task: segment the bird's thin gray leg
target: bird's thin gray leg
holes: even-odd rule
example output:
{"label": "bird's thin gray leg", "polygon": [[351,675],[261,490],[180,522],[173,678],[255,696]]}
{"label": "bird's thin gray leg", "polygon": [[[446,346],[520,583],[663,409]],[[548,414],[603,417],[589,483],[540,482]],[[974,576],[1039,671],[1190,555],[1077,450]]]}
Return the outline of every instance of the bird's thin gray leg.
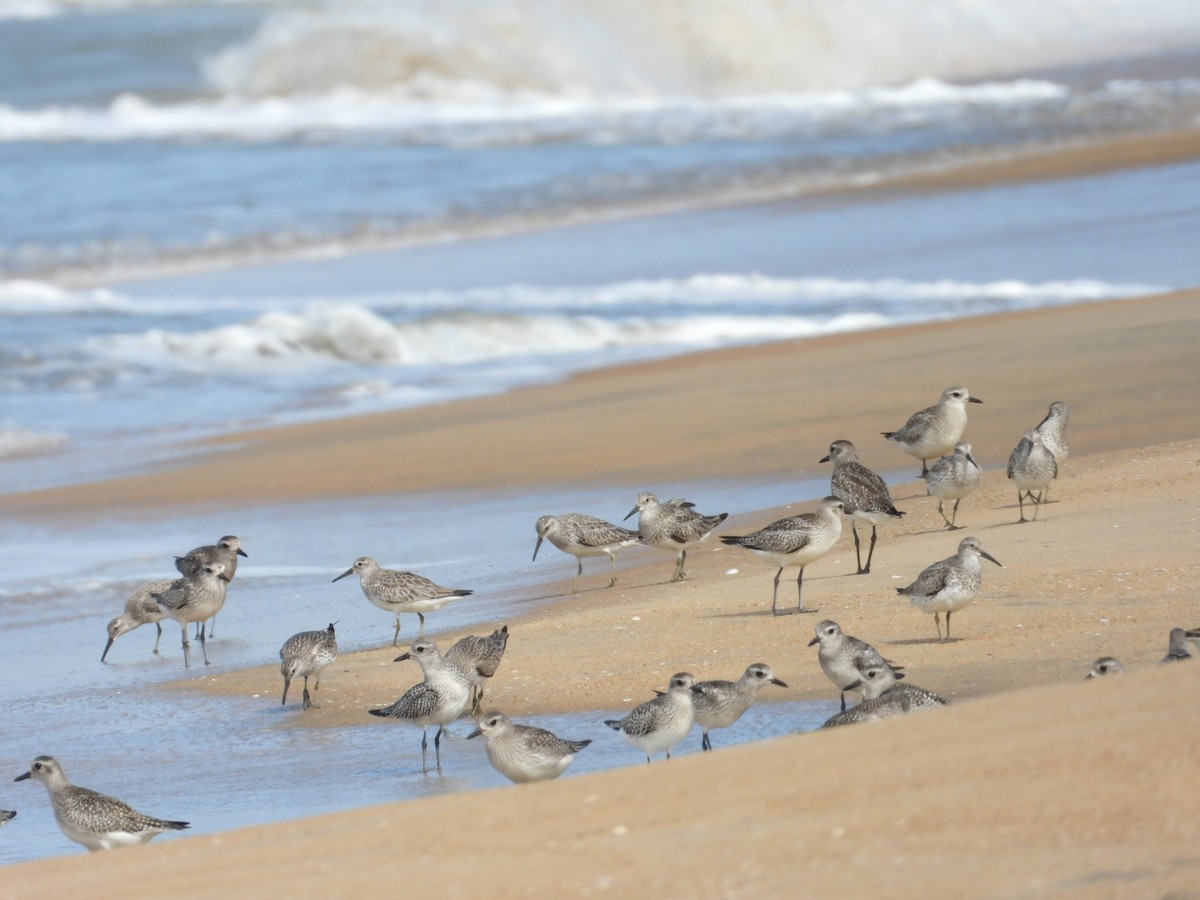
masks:
{"label": "bird's thin gray leg", "polygon": [[204,623],[202,622],[199,639],[201,644],[203,657],[204,657],[205,665],[210,665],[210,662],[207,657],[206,650],[206,639]]}
{"label": "bird's thin gray leg", "polygon": [[681,581],[685,578],[684,567],[687,550],[682,550],[679,554],[675,571],[672,581],[677,582]]}
{"label": "bird's thin gray leg", "polygon": [[419,638],[422,638],[424,633],[425,618],[423,613],[418,612],[419,622]]}
{"label": "bird's thin gray leg", "polygon": [[215,623],[216,613],[208,620],[207,627],[207,635],[210,639],[215,635]]}
{"label": "bird's thin gray leg", "polygon": [[398,644],[398,636],[401,626],[401,622],[399,614],[396,614],[396,621],[393,642],[393,647],[396,647]]}
{"label": "bird's thin gray leg", "polygon": [[573,582],[573,593],[577,593],[579,588],[579,580],[582,575],[583,568],[582,565],[582,558],[577,557],[577,572]]}
{"label": "bird's thin gray leg", "polygon": [[442,726],[439,726],[437,733],[435,735],[435,753],[437,770],[440,774],[442,771],[442,765],[440,759],[440,740],[443,730]]}
{"label": "bird's thin gray leg", "polygon": [[868,574],[870,571],[871,562],[873,557],[873,553],[877,538],[877,530],[875,525],[872,525],[872,533],[867,562],[865,567],[860,574]]}
{"label": "bird's thin gray leg", "polygon": [[[1032,521],[1036,521],[1042,500],[1043,492],[1038,490],[1036,497],[1032,497],[1035,507],[1032,519]],[[1031,496],[1033,493],[1031,490]]]}
{"label": "bird's thin gray leg", "polygon": [[960,527],[956,525],[957,510],[962,498],[957,498],[955,502],[952,513],[952,519],[950,523],[951,530],[956,530]]}
{"label": "bird's thin gray leg", "polygon": [[863,574],[864,570],[862,566],[860,551],[860,540],[857,532],[856,525],[852,523],[852,532],[854,539],[856,554],[856,558],[857,574]]}
{"label": "bird's thin gray leg", "polygon": [[781,567],[777,572],[774,581],[773,599],[772,610],[774,615],[779,615],[777,604],[778,589],[781,575],[782,575],[783,568]]}
{"label": "bird's thin gray leg", "polygon": [[423,730],[421,748],[422,746],[422,756],[423,774],[427,774],[427,728]]}
{"label": "bird's thin gray leg", "polygon": [[946,616],[946,634],[945,641],[950,641],[950,625],[951,611],[948,610]]}
{"label": "bird's thin gray leg", "polygon": [[610,559],[610,588],[614,586],[617,582],[617,577],[615,569],[615,554],[610,552],[608,555]]}
{"label": "bird's thin gray leg", "polygon": [[845,692],[843,690],[840,694],[841,710],[843,712],[847,711],[846,710]]}
{"label": "bird's thin gray leg", "polygon": [[939,499],[938,511],[941,516],[946,524],[947,528],[953,529],[954,527],[950,519],[945,516],[943,509],[943,502]]}
{"label": "bird's thin gray leg", "polygon": [[706,728],[703,733],[702,742],[702,751],[710,751],[712,748],[708,730]]}
{"label": "bird's thin gray leg", "polygon": [[187,633],[186,623],[181,623],[182,637],[182,645],[185,662],[185,668],[190,668],[189,655],[189,643]]}
{"label": "bird's thin gray leg", "polygon": [[303,703],[302,708],[307,709],[313,706],[308,686],[308,678],[307,674],[304,678]]}
{"label": "bird's thin gray leg", "polygon": [[159,655],[159,644],[162,634],[162,627],[160,621],[155,623],[157,631],[156,639],[153,651],[153,655]]}
{"label": "bird's thin gray leg", "polygon": [[1024,523],[1028,520],[1024,517],[1023,508],[1023,504],[1024,500],[1022,492],[1018,491],[1018,497],[1020,513],[1019,523]]}
{"label": "bird's thin gray leg", "polygon": [[940,616],[940,612],[935,612],[935,624],[937,628],[938,638],[940,642],[942,638]]}

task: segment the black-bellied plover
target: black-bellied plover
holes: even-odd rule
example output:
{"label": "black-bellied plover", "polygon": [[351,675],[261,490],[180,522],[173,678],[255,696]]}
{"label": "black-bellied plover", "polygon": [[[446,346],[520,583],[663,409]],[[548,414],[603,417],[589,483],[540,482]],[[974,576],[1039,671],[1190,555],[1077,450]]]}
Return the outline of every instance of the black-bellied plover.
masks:
{"label": "black-bellied plover", "polygon": [[[831,495],[843,501],[845,515],[850,518],[856,551],[857,574],[868,574],[875,545],[877,526],[906,515],[894,506],[886,484],[882,478],[859,461],[854,445],[849,440],[836,440],[829,446],[829,454],[818,461],[822,463],[832,461]],[[859,538],[856,529],[856,520],[861,520],[871,525],[872,531],[866,566],[861,561]]]}
{"label": "black-bellied plover", "polygon": [[396,618],[393,645],[397,647],[401,613],[415,613],[419,619],[419,637],[423,636],[426,613],[439,610],[448,603],[459,598],[472,595],[474,590],[441,587],[425,577],[406,571],[383,569],[372,557],[359,557],[348,570],[335,578],[334,582],[354,574],[359,575],[362,591],[370,602],[383,610],[394,613]]}
{"label": "black-bellied plover", "polygon": [[[957,530],[956,519],[958,506],[961,500],[975,491],[982,482],[982,469],[973,457],[971,444],[961,440],[950,454],[938,459],[923,476],[926,481],[929,494],[938,498],[938,511],[949,530]],[[943,502],[953,499],[954,503],[951,517],[947,518],[944,513]]]}
{"label": "black-bellied plover", "polygon": [[636,707],[621,719],[604,720],[606,725],[623,733],[628,740],[646,754],[648,764],[654,753],[665,750],[668,760],[672,748],[684,738],[694,723],[694,698],[695,678],[689,673],[683,672],[672,675],[668,691]]}
{"label": "black-bellied plover", "polygon": [[[1010,455],[1007,468],[1007,474],[1017,488],[1020,513],[1019,523],[1036,520],[1045,491],[1057,474],[1057,464],[1054,456],[1046,447],[1040,434],[1032,429],[1025,432],[1022,438]],[[1026,493],[1035,504],[1032,519],[1028,520],[1024,517],[1023,506]]]}
{"label": "black-bellied plover", "polygon": [[543,515],[536,521],[535,528],[538,536],[533,555],[534,561],[544,540],[548,540],[560,550],[577,557],[577,572],[573,582],[573,593],[578,592],[580,578],[583,572],[582,559],[588,557],[607,556],[610,560],[610,588],[616,584],[615,555],[618,550],[640,543],[638,533],[613,524],[594,516],[580,513],[568,513],[561,515]]}
{"label": "black-bellied plover", "polygon": [[843,710],[826,721],[822,727],[833,727],[896,716],[946,705],[946,700],[935,693],[909,683],[898,681],[899,676],[886,665],[872,665],[864,668],[861,673],[861,680],[849,688],[862,692],[864,698],[863,702],[848,710]]}
{"label": "black-bellied plover", "polygon": [[[155,595],[155,599],[167,616],[180,623],[182,632],[182,645],[186,669],[190,667],[187,623],[204,623],[218,613],[225,601],[227,584],[222,577],[224,569],[222,562],[206,563],[194,576],[186,576],[176,580],[164,591]],[[206,652],[205,628],[201,625],[198,635],[206,665],[210,665]]]}
{"label": "black-bellied plover", "polygon": [[695,723],[703,726],[702,751],[713,750],[709,734],[711,729],[724,728],[733,724],[746,712],[756,699],[760,689],[767,684],[788,687],[786,683],[775,676],[771,668],[763,663],[754,663],[748,667],[738,681],[710,680],[696,683],[693,698]]}
{"label": "black-bellied plover", "polygon": [[1187,629],[1177,627],[1171,629],[1169,635],[1169,642],[1167,655],[1160,661],[1164,663],[1194,659],[1189,651],[1187,646],[1189,638]]}
{"label": "black-bellied plover", "polygon": [[[196,575],[206,563],[221,562],[224,567],[223,577],[226,583],[231,583],[237,571],[239,556],[248,558],[248,554],[240,547],[240,539],[233,535],[224,535],[213,545],[206,545],[194,548],[184,555],[175,557],[175,566],[182,576],[189,577]],[[214,637],[215,617],[209,621],[207,627],[208,637]]]}
{"label": "black-bellied plover", "polygon": [[955,386],[943,391],[938,404],[913,414],[902,428],[896,431],[882,433],[884,437],[899,444],[905,452],[922,460],[922,475],[927,471],[927,461],[950,453],[958,442],[962,440],[967,424],[966,403],[983,403],[980,399],[971,396],[967,388]]}
{"label": "black-bellied plover", "polygon": [[[1057,463],[1061,469],[1061,463],[1069,457],[1069,448],[1066,438],[1066,429],[1070,419],[1071,413],[1070,407],[1062,401],[1055,401],[1049,405],[1048,415],[1037,425],[1035,430],[1042,436],[1044,445],[1054,456]],[[1049,495],[1050,489],[1048,485],[1044,492],[1042,502],[1049,502]]]}
{"label": "black-bellied plover", "polygon": [[505,652],[509,634],[507,624],[485,636],[467,635],[451,646],[445,655],[445,660],[465,673],[471,684],[471,696],[470,707],[472,715],[477,713],[484,693],[484,681],[494,675]]}
{"label": "black-bellied plover", "polygon": [[157,631],[153,652],[157,656],[162,632],[161,621],[166,615],[153,596],[169,589],[173,582],[171,578],[143,583],[137,586],[125,603],[123,613],[112,619],[107,626],[108,639],[100,661],[105,662],[107,654],[117,638],[145,624],[155,624]]}
{"label": "black-bellied plover", "polygon": [[1124,673],[1123,665],[1116,658],[1109,656],[1099,657],[1093,664],[1087,676],[1085,676],[1085,680],[1112,675],[1119,675]]}
{"label": "black-bellied plover", "polygon": [[[839,624],[832,620],[824,620],[815,627],[815,636],[809,641],[808,646],[819,644],[818,661],[823,672],[839,690],[842,711],[846,709],[845,692],[861,679],[862,670],[871,666],[882,666],[898,672],[902,667],[886,659],[870,644],[856,637],[844,633]],[[896,678],[905,677],[897,673]]]}
{"label": "black-bellied plover", "polygon": [[17,816],[17,812],[15,811],[0,809],[0,828]]}
{"label": "black-bellied plover", "polygon": [[728,517],[728,513],[713,515],[702,515],[695,510],[694,503],[680,499],[673,499],[660,503],[653,493],[643,492],[638,495],[636,506],[624,517],[625,521],[635,514],[639,514],[638,532],[641,543],[677,553],[677,562],[671,581],[677,583],[685,578],[684,565],[688,550],[700,544]]}
{"label": "black-bellied plover", "polygon": [[190,826],[188,822],[157,819],[138,812],[121,800],[70,783],[57,759],[43,755],[35,758],[29,770],[14,780],[20,781],[32,778],[43,783],[48,791],[57,823],[66,837],[86,847],[89,851],[104,850],[146,842],[165,831],[186,829]]}
{"label": "black-bellied plover", "polygon": [[[1001,566],[998,560],[984,550],[976,537],[965,537],[960,543],[955,555],[932,564],[924,569],[913,583],[906,587],[897,589],[897,593],[909,598],[913,605],[922,612],[934,614],[939,640],[950,641],[950,614],[969,605],[975,600],[981,585],[981,557]],[[946,636],[941,636],[940,612],[946,612]]]}
{"label": "black-bellied plover", "polygon": [[501,774],[517,784],[553,779],[562,774],[574,759],[575,755],[591,743],[591,739],[571,740],[563,739],[544,729],[512,722],[504,713],[492,711],[480,717],[477,728],[467,735],[468,740],[484,735],[489,763]]}
{"label": "black-bellied plover", "polygon": [[290,637],[282,646],[279,653],[281,660],[280,670],[284,680],[284,686],[281,705],[285,705],[290,684],[297,676],[304,679],[303,699],[302,708],[307,709],[314,706],[308,687],[309,676],[314,677],[313,694],[319,689],[321,672],[337,658],[337,643],[334,623],[330,623],[326,630],[301,632]]}
{"label": "black-bellied plover", "polygon": [[[816,612],[803,606],[802,584],[805,567],[828,553],[837,542],[842,532],[841,513],[845,505],[838,498],[830,496],[823,499],[816,511],[778,520],[755,532],[741,536],[722,536],[721,541],[727,545],[744,547],[770,564],[779,567],[774,580],[772,611],[775,615]],[[777,603],[780,578],[784,569],[790,566],[799,566],[797,608],[779,609]]]}
{"label": "black-bellied plover", "polygon": [[411,646],[409,651],[396,658],[396,662],[414,658],[421,666],[424,676],[423,681],[411,687],[394,703],[384,708],[368,710],[371,715],[401,720],[422,728],[422,771],[427,774],[427,729],[432,725],[439,726],[434,740],[437,772],[441,772],[440,741],[444,728],[464,713],[469,706],[471,693],[471,684],[468,676],[456,667],[446,663],[434,642],[418,638]]}

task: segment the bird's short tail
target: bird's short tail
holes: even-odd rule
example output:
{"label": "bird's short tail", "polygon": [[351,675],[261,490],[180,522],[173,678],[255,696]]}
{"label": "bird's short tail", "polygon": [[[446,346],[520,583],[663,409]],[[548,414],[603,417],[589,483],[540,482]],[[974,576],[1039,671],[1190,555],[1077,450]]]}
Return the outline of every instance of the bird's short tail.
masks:
{"label": "bird's short tail", "polygon": [[723,544],[731,546],[743,546],[746,540],[746,536],[726,535],[724,536],[720,536],[719,539]]}
{"label": "bird's short tail", "polygon": [[605,724],[614,730],[621,730],[621,726],[622,724],[621,720],[605,720]]}
{"label": "bird's short tail", "polygon": [[182,830],[190,828],[190,822],[167,820],[162,823],[170,830]]}
{"label": "bird's short tail", "polygon": [[372,709],[367,711],[372,715],[382,717],[391,717],[391,713],[392,707],[386,707],[388,708]]}
{"label": "bird's short tail", "polygon": [[572,752],[577,753],[589,745],[593,741],[590,739],[583,739],[585,740],[573,741],[567,741],[567,743]]}

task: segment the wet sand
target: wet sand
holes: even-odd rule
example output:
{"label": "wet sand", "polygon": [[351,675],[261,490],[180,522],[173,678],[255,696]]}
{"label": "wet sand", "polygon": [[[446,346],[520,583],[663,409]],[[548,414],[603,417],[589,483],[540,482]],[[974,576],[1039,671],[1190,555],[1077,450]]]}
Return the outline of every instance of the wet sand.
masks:
{"label": "wet sand", "polygon": [[[609,591],[604,560],[585,562],[584,592],[569,595],[573,560],[545,546],[546,592],[562,601],[509,624],[514,636],[485,704],[513,714],[629,708],[681,669],[703,678],[735,677],[750,661],[768,661],[791,687],[762,699],[836,698],[806,644],[818,619],[830,617],[906,666],[911,682],[947,695],[952,705],[935,713],[736,747],[674,759],[646,767],[631,747],[629,768],[538,785],[447,796],[101,854],[71,856],[5,868],[0,895],[31,896],[87,890],[98,895],[352,895],[388,889],[467,896],[630,893],[667,896],[942,895],[1188,896],[1200,876],[1200,825],[1190,801],[1200,754],[1200,712],[1193,701],[1200,663],[1159,666],[1170,626],[1200,626],[1197,600],[1200,433],[1200,292],[1007,315],[705,354],[593,373],[562,383],[434,408],[252,434],[199,452],[184,471],[0,499],[8,514],[56,516],[65,509],[148,508],[196,500],[217,471],[248,501],[389,491],[584,482],[611,485],[623,503],[664,479],[779,478],[779,509],[734,510],[720,533],[739,533],[814,504],[788,488],[799,476],[816,474],[831,439],[849,438],[872,469],[916,471],[917,463],[878,436],[958,382],[986,401],[972,408],[968,436],[988,473],[984,487],[960,506],[961,531],[948,533],[917,480],[891,485],[905,520],[881,532],[871,575],[855,576],[851,536],[806,572],[805,599],[816,615],[771,617],[771,568],[715,541],[688,555],[688,581],[668,585],[672,556],[643,548],[626,554]],[[931,617],[912,610],[894,592],[972,533],[1004,566],[986,565],[981,599],[954,617],[955,642],[937,643]],[[1017,525],[1016,493],[1002,473],[1010,449],[1057,398],[1072,404],[1071,453],[1036,524]],[[311,726],[367,723],[366,708],[396,698],[391,648],[343,658],[326,675]],[[266,667],[208,680],[205,689],[229,694],[279,690],[278,669]],[[1129,673],[1120,679],[1083,683],[1093,658],[1118,655]],[[794,599],[794,569],[781,583],[781,599]]]}

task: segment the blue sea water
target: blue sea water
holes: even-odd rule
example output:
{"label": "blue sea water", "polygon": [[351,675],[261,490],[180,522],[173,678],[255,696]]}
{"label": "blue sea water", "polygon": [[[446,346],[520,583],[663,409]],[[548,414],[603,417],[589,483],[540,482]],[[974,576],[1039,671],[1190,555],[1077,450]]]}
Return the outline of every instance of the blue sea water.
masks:
{"label": "blue sea water", "polygon": [[[1200,7],[1185,0],[978,0],[953,5],[886,0],[716,4],[692,0],[532,0],[519,6],[470,0],[364,4],[107,0],[0,1],[0,492],[77,483],[170,463],[199,437],[257,426],[431,403],[563,377],[573,371],[690,350],[1058,304],[1091,302],[1200,283],[1200,165],[1183,163],[1034,183],[934,192],[824,192],[1085,141],[1194,129],[1200,122]],[[400,798],[498,783],[478,748],[456,744],[445,781],[414,774],[414,733],[392,734],[382,763],[378,727],[326,735],[288,728],[273,698],[206,699],[156,690],[179,673],[178,631],[168,622],[162,659],[150,657],[148,628],[122,638],[102,667],[103,628],[138,581],[170,576],[170,556],[232,531],[249,549],[211,649],[215,671],[270,662],[286,636],[338,619],[343,651],[386,644],[391,625],[348,582],[328,583],[359,554],[479,589],[479,601],[447,608],[439,628],[497,622],[543,599],[545,579],[571,574],[571,560],[553,555],[529,564],[536,515],[577,508],[618,519],[643,487],[737,512],[820,495],[823,485],[706,485],[556,486],[536,496],[412,497],[254,509],[228,505],[161,520],[117,509],[102,522],[0,521],[7,562],[0,577],[5,673],[0,682],[0,772],[20,773],[35,753],[56,753],[78,780],[207,831],[374,802],[387,782]],[[22,812],[0,835],[0,863],[69,852],[36,788],[0,782],[0,806]],[[829,711],[769,704],[730,740],[806,730]],[[627,747],[596,741],[573,771],[637,761]],[[155,773],[161,755],[184,755],[200,791]],[[329,757],[347,761],[370,777],[333,786]],[[496,541],[459,549],[452,538],[464,520]],[[295,781],[279,782],[273,753],[296,756]],[[588,731],[601,714],[552,720],[556,729]],[[723,660],[715,677],[734,677],[748,660]]]}

